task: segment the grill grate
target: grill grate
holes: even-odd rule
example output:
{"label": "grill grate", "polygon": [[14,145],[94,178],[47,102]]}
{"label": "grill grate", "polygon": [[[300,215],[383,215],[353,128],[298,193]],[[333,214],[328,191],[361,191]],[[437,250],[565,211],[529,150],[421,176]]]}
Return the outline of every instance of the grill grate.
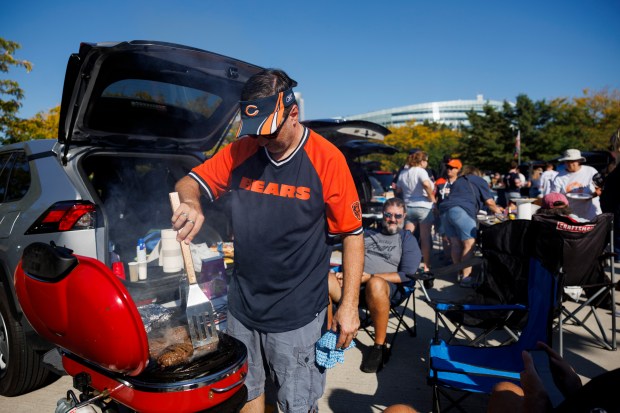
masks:
{"label": "grill grate", "polygon": [[240,357],[245,357],[245,349],[241,343],[225,334],[221,334],[217,350],[188,363],[175,366],[165,367],[161,367],[155,360],[151,360],[146,369],[141,373],[139,377],[141,381],[152,383],[166,383],[190,380],[194,379],[197,380],[211,374],[214,374],[237,362]]}

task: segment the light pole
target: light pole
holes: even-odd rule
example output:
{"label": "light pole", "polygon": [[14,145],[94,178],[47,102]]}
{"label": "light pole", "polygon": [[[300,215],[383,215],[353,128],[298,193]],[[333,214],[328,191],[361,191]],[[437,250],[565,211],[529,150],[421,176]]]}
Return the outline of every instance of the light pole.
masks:
{"label": "light pole", "polygon": [[521,130],[517,129],[517,135],[515,141],[515,147],[517,152],[518,158],[518,165],[522,164],[521,163],[521,138],[520,131]]}

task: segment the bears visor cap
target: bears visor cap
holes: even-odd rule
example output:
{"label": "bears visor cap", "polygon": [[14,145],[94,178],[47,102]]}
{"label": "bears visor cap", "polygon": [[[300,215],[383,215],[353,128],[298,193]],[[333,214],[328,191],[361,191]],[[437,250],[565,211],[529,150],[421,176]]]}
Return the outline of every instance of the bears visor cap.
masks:
{"label": "bears visor cap", "polygon": [[240,101],[241,119],[241,127],[237,136],[252,135],[269,135],[276,132],[285,119],[284,110],[296,102],[293,89],[291,88],[274,95],[249,101]]}

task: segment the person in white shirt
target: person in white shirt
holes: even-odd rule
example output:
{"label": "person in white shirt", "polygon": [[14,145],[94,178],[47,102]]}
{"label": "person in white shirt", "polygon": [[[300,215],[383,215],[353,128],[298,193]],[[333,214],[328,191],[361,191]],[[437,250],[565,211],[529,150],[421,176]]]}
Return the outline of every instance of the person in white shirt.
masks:
{"label": "person in white shirt", "polygon": [[580,164],[586,161],[578,149],[569,149],[564,152],[563,157],[558,160],[565,164],[565,170],[559,173],[553,181],[551,192],[558,192],[564,194],[569,198],[571,208],[574,214],[583,219],[591,220],[601,213],[599,198],[596,196],[595,189],[592,179],[598,172],[595,168]]}
{"label": "person in white shirt", "polygon": [[541,192],[539,195],[540,199],[551,192],[551,188],[553,181],[558,174],[558,171],[554,170],[554,166],[551,162],[547,162],[545,166],[545,170],[542,174],[540,178]]}
{"label": "person in white shirt", "polygon": [[420,227],[420,242],[422,251],[424,267],[424,271],[430,271],[431,250],[432,246],[431,230],[434,220],[434,216],[432,210],[436,201],[434,191],[434,184],[425,168],[428,168],[428,154],[423,151],[418,151],[409,158],[409,168],[401,173],[398,179],[397,188],[402,191],[402,198],[405,202],[407,206],[407,220]]}

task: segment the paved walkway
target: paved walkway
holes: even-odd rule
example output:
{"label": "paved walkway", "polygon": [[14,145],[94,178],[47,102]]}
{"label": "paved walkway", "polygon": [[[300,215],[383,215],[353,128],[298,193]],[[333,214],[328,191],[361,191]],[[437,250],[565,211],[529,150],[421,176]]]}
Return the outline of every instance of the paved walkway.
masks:
{"label": "paved walkway", "polygon": [[[328,373],[326,392],[319,405],[322,412],[348,413],[352,412],[361,413],[381,412],[387,406],[398,403],[405,403],[413,405],[421,412],[431,411],[431,389],[426,383],[428,344],[433,333],[434,319],[432,310],[422,299],[421,291],[416,291],[416,302],[418,317],[418,337],[412,338],[405,332],[399,333],[393,351],[392,358],[385,368],[378,374],[366,374],[359,370],[363,353],[372,342],[365,333],[360,332],[356,348],[346,352],[344,364],[331,369]],[[620,353],[602,349],[589,338],[583,331],[569,326],[565,333],[565,356],[573,365],[585,381],[605,371],[620,367]],[[0,397],[0,412],[53,412],[57,402],[71,387],[72,379],[65,376],[55,383],[45,388],[20,397],[10,398]],[[471,291],[455,285],[455,275],[444,277],[435,281],[435,287],[428,292],[431,297],[449,298],[461,296]],[[487,397],[477,395],[470,398],[468,409],[472,413],[485,412]],[[601,319],[610,335],[611,317],[607,311]],[[434,268],[441,267],[440,255],[436,253]],[[411,323],[411,302],[406,318]],[[557,349],[557,332],[553,339]],[[616,292],[616,301],[620,300],[620,293]]]}

